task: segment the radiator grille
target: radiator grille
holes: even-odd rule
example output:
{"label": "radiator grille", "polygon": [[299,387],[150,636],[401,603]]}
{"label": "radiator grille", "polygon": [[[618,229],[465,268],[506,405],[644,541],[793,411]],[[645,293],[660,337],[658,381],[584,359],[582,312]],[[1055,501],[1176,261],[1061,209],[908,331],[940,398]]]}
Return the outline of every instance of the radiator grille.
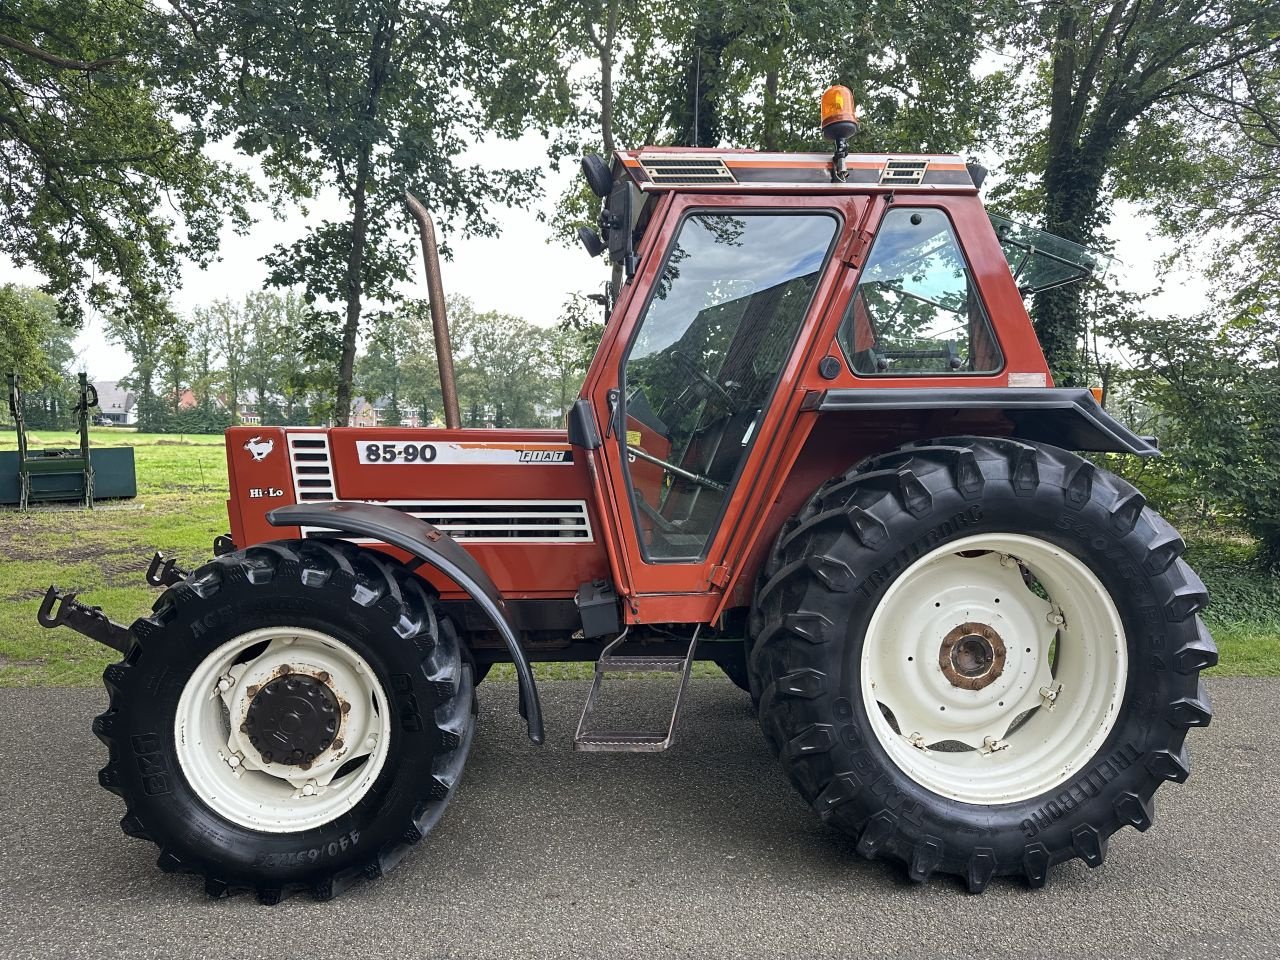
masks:
{"label": "radiator grille", "polygon": [[[371,502],[390,507],[431,523],[455,539],[484,542],[510,541],[560,543],[567,541],[592,542],[592,532],[585,500],[519,500],[505,501],[483,500],[380,500]],[[296,500],[300,503],[333,501],[337,499],[328,436],[324,432],[287,433],[287,439]],[[333,532],[320,528],[303,528],[303,536],[323,536]]]}
{"label": "radiator grille", "polygon": [[336,489],[332,469],[328,435],[324,432],[300,432],[286,434],[296,501],[300,503],[336,500]]}
{"label": "radiator grille", "polygon": [[723,161],[717,158],[643,158],[641,162],[642,167],[654,183],[674,185],[711,184],[735,184],[736,180]]}
{"label": "radiator grille", "polygon": [[[395,509],[432,524],[455,539],[476,542],[504,542],[514,540],[526,542],[562,543],[566,541],[591,542],[592,534],[585,501],[561,500],[554,501],[538,500],[506,501],[474,500],[442,500],[438,501],[370,501]],[[306,528],[303,536],[322,536],[332,532],[321,528]]]}

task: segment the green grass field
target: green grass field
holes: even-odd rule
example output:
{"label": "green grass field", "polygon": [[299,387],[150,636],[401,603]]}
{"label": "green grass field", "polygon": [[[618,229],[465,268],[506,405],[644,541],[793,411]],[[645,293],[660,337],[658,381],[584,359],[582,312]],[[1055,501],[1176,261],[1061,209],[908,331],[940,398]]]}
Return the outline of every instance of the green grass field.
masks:
{"label": "green grass field", "polygon": [[[213,538],[227,530],[225,460],[221,436],[138,435],[123,429],[101,429],[93,432],[94,445],[134,445],[139,495],[135,501],[104,502],[90,513],[76,508],[43,508],[25,513],[0,509],[0,686],[96,685],[114,653],[68,630],[43,630],[34,621],[40,599],[51,582],[77,593],[115,619],[126,623],[150,607],[159,591],[146,585],[142,575],[154,549],[176,556],[180,565],[192,567],[208,559]],[[1217,674],[1280,676],[1280,578],[1260,576],[1248,567],[1248,542],[1208,532],[1190,532],[1187,559],[1201,573],[1214,599],[1206,616],[1222,654]],[[590,675],[587,664],[539,664],[539,674],[547,678],[577,678]],[[32,445],[75,446],[75,434],[34,432]],[[14,435],[0,432],[0,449],[13,449]],[[699,664],[699,673],[719,676],[718,667]],[[495,670],[494,679],[510,675],[509,670]]]}

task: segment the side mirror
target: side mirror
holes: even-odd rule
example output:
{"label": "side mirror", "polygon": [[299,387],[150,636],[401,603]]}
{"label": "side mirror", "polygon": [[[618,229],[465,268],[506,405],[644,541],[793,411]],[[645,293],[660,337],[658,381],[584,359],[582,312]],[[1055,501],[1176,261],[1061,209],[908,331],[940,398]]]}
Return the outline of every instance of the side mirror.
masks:
{"label": "side mirror", "polygon": [[613,187],[613,178],[609,168],[600,156],[592,154],[586,154],[581,161],[581,168],[591,190],[601,199],[608,197]]}
{"label": "side mirror", "polygon": [[604,229],[604,236],[607,241],[610,259],[613,263],[623,265],[629,280],[635,269],[632,236],[631,186],[624,180],[613,187],[601,216],[601,224]]}

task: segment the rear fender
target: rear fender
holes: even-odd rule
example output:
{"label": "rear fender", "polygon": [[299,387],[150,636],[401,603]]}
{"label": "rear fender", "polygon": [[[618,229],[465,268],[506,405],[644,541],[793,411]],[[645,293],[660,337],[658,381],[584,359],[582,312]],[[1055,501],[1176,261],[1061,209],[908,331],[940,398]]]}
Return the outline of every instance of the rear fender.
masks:
{"label": "rear fender", "polygon": [[501,593],[475,559],[453,539],[431,524],[388,507],[363,503],[329,501],[282,506],[265,515],[273,526],[316,527],[331,531],[338,536],[348,535],[372,538],[398,548],[437,570],[460,586],[492,621],[507,647],[516,670],[520,689],[520,712],[526,720],[530,740],[540,745],[544,740],[543,720],[533,672]]}
{"label": "rear fender", "polygon": [[[1159,452],[1149,439],[1138,436],[1106,412],[1087,389],[1052,387],[1022,388],[999,387],[987,388],[965,387],[956,388],[860,387],[828,390],[806,397],[805,408],[826,412],[962,415],[974,411],[987,411],[1002,416],[1013,424],[1013,437],[1079,451],[1128,453],[1146,457]],[[942,436],[954,431],[934,421],[927,433]]]}

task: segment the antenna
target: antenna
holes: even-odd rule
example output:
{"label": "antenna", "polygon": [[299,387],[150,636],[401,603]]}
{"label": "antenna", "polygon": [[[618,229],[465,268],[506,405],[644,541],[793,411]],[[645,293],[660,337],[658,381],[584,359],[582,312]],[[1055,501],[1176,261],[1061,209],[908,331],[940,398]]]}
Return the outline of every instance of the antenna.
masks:
{"label": "antenna", "polygon": [[699,110],[700,102],[700,63],[701,51],[700,47],[695,50],[695,83],[693,93],[693,116],[692,141],[689,145],[693,147],[698,147]]}

